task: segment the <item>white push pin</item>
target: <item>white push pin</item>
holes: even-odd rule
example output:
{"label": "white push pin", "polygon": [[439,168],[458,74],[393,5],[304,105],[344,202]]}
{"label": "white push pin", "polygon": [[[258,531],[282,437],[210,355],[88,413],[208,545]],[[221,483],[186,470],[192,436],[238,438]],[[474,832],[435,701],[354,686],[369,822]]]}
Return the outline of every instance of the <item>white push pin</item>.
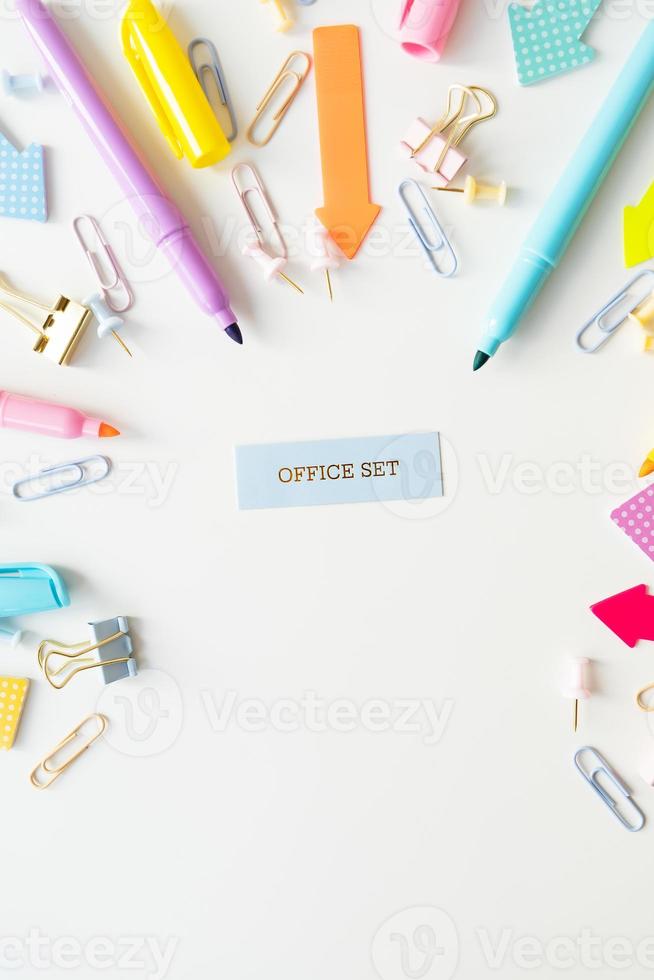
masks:
{"label": "white push pin", "polygon": [[5,643],[6,643],[12,647],[16,647],[21,642],[23,635],[23,630],[13,630],[5,628],[0,628],[0,640]]}
{"label": "white push pin", "polygon": [[497,185],[486,184],[478,181],[473,176],[467,176],[463,188],[447,187],[433,187],[434,190],[463,194],[465,203],[470,204],[477,200],[494,200],[500,207],[505,204],[507,196],[507,186],[505,180]]}
{"label": "white push pin", "polygon": [[131,352],[118,333],[124,325],[124,320],[111,311],[103,297],[97,293],[92,295],[84,301],[84,305],[88,307],[92,312],[98,324],[97,329],[98,337],[102,339],[111,333],[117,341],[132,358]]}
{"label": "white push pin", "polygon": [[587,700],[590,696],[590,692],[586,686],[586,668],[590,661],[588,657],[575,657],[569,663],[570,674],[569,677],[569,685],[564,689],[563,693],[565,697],[574,700],[573,730],[576,732],[578,728],[579,712],[579,700]]}
{"label": "white push pin", "polygon": [[46,85],[47,77],[37,73],[33,74],[11,74],[6,70],[2,70],[1,76],[2,84],[2,88],[5,95],[10,96],[16,95],[20,93],[25,94],[42,93]]}
{"label": "white push pin", "polygon": [[302,288],[287,276],[282,270],[286,264],[286,259],[281,256],[272,256],[268,254],[258,242],[250,241],[242,247],[242,254],[253,258],[260,266],[263,272],[264,279],[269,282],[276,276],[280,277],[300,293],[303,293]]}
{"label": "white push pin", "polygon": [[324,270],[330,299],[333,302],[333,294],[330,271],[338,269],[341,264],[341,260],[338,249],[329,232],[319,220],[310,224],[307,230],[307,250],[312,258],[311,271]]}

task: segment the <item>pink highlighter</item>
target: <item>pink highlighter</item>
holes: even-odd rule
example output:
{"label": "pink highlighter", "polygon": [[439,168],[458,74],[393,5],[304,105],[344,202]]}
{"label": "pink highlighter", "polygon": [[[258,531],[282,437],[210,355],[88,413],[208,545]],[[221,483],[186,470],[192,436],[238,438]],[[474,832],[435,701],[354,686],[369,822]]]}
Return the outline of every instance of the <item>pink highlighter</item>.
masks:
{"label": "pink highlighter", "polygon": [[101,420],[88,416],[76,409],[23,396],[0,390],[0,427],[12,428],[44,435],[63,438],[92,437],[102,438],[120,435],[118,430]]}
{"label": "pink highlighter", "polygon": [[461,0],[403,0],[400,13],[399,38],[403,50],[415,57],[428,62],[435,62],[439,61],[456,17]]}

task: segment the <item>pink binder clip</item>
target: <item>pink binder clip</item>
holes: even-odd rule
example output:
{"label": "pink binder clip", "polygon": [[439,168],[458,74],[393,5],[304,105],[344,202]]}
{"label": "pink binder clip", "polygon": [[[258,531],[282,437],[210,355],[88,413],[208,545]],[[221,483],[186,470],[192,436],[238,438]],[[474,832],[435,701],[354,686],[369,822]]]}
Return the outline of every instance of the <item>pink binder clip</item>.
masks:
{"label": "pink binder clip", "polygon": [[460,0],[403,0],[400,17],[399,37],[403,50],[415,57],[431,62],[439,61],[451,30],[459,8]]}
{"label": "pink binder clip", "polygon": [[[400,150],[406,156],[411,158],[425,171],[433,175],[436,187],[446,187],[463,166],[468,158],[456,148],[477,123],[491,118],[497,113],[497,104],[490,92],[477,86],[464,86],[456,84],[449,87],[446,110],[444,114],[432,128],[420,118],[415,119],[400,144]],[[465,111],[469,100],[472,104],[471,111]]]}

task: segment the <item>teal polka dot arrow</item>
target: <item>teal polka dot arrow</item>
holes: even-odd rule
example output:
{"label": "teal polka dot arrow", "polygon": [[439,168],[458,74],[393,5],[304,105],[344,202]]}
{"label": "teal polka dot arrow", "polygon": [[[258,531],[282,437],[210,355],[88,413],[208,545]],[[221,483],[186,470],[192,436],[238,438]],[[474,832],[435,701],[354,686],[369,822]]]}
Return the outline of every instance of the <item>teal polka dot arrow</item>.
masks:
{"label": "teal polka dot arrow", "polygon": [[32,144],[20,153],[1,132],[0,132],[0,217],[5,217],[45,222],[47,217],[43,146]]}
{"label": "teal polka dot arrow", "polygon": [[509,5],[509,17],[519,83],[524,86],[536,83],[582,66],[592,61],[596,52],[580,40],[602,0],[538,0],[529,10],[517,2]]}

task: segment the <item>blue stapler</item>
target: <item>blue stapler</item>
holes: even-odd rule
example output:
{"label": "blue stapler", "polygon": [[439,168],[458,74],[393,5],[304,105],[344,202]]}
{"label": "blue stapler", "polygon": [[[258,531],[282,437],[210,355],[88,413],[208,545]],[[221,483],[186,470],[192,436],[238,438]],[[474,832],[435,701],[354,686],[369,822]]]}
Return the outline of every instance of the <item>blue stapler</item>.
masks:
{"label": "blue stapler", "polygon": [[[62,578],[53,568],[42,564],[28,563],[24,564],[0,564],[0,619],[15,616],[61,608],[70,605],[70,600],[66,586]],[[20,631],[0,628],[0,638],[15,645],[20,639]]]}

